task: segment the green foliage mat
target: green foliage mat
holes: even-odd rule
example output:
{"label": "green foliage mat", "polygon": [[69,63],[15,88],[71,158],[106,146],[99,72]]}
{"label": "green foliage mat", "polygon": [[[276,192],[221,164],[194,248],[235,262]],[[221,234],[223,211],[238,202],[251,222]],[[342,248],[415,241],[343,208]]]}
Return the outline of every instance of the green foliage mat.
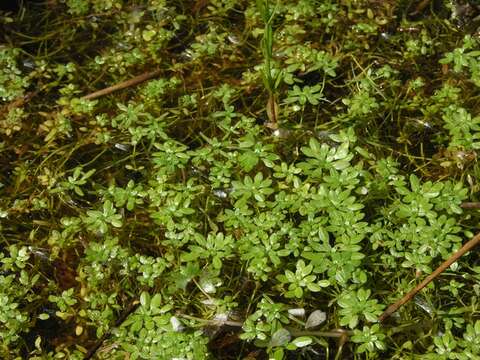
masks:
{"label": "green foliage mat", "polygon": [[[475,251],[462,258],[382,325],[377,320],[383,310],[411,289],[478,231],[478,210],[463,210],[461,202],[477,200],[479,193],[477,151],[480,147],[480,73],[479,8],[474,1],[379,1],[281,0],[277,1],[55,0],[25,3],[16,13],[0,12],[0,357],[6,359],[359,359],[480,359],[480,318],[478,308],[480,269]],[[101,96],[83,96],[153,71],[159,76]]]}

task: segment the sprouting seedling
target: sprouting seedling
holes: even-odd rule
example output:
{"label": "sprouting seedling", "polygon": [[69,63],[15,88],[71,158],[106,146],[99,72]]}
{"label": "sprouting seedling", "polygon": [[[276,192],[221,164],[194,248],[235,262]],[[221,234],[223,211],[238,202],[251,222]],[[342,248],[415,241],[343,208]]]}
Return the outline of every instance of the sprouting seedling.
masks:
{"label": "sprouting seedling", "polygon": [[267,114],[270,121],[270,127],[277,128],[278,106],[276,99],[276,91],[279,85],[281,79],[280,72],[275,70],[272,63],[273,55],[273,27],[272,25],[278,3],[273,9],[271,9],[269,0],[257,0],[257,7],[262,17],[262,19],[265,25],[263,36],[261,42],[261,46],[264,59],[264,63],[262,71],[262,78],[266,89],[267,89],[269,96],[267,104]]}

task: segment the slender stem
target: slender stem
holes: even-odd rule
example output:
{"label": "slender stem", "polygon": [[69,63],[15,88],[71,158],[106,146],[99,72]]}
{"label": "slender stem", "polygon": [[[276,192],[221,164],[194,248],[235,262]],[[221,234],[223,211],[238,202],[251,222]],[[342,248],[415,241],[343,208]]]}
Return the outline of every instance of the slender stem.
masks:
{"label": "slender stem", "polygon": [[432,273],[428,276],[419,284],[415,288],[409,292],[399,300],[393,304],[388,307],[379,318],[379,322],[382,322],[392,315],[395,312],[403,305],[409,301],[421,290],[462,256],[469,251],[475,247],[480,241],[480,232],[470,240],[460,249],[444,262]]}
{"label": "slender stem", "polygon": [[335,360],[340,360],[341,355],[343,351],[343,347],[348,340],[348,337],[345,332],[340,338],[338,343],[338,347],[336,357],[335,355]]}
{"label": "slender stem", "polygon": [[336,338],[340,338],[347,337],[353,334],[353,332],[351,331],[346,330],[342,329],[335,329],[328,331],[303,331],[297,330],[293,328],[288,327],[286,328],[290,333],[291,335],[296,337],[303,336],[329,337]]}
{"label": "slender stem", "polygon": [[181,314],[177,313],[176,316],[180,317],[185,319],[192,320],[208,325],[220,326],[225,325],[231,326],[234,327],[241,327],[243,326],[243,322],[232,321],[228,320],[211,320],[203,319],[196,317],[184,314]]}
{"label": "slender stem", "polygon": [[[293,337],[305,336],[328,337],[336,338],[340,338],[347,337],[353,334],[353,332],[348,330],[340,329],[335,329],[328,331],[303,331],[290,327],[285,327],[290,333]],[[226,325],[234,327],[243,327],[243,322],[224,320],[211,320],[203,319],[189,315],[177,313],[176,316],[186,319],[196,321],[204,324],[217,326]]]}

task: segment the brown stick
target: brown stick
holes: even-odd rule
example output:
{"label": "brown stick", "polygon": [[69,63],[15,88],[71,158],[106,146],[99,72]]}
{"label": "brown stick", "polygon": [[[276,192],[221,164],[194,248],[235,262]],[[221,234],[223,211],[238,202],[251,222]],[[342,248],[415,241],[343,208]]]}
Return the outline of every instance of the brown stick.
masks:
{"label": "brown stick", "polygon": [[82,99],[92,100],[112,93],[116,91],[137,85],[145,81],[158,76],[161,72],[159,69],[154,71],[145,73],[137,76],[133,78],[117,84],[91,93],[82,97]]}
{"label": "brown stick", "polygon": [[379,318],[379,322],[382,322],[394,313],[400,307],[409,301],[421,290],[462,256],[469,251],[475,247],[480,241],[480,233],[478,233],[461,248],[448,259],[444,262],[432,273],[428,276],[419,284],[412,290],[405,295],[399,300],[393,304],[388,307]]}
{"label": "brown stick", "polygon": [[461,204],[460,207],[466,209],[480,209],[480,202],[465,202]]}

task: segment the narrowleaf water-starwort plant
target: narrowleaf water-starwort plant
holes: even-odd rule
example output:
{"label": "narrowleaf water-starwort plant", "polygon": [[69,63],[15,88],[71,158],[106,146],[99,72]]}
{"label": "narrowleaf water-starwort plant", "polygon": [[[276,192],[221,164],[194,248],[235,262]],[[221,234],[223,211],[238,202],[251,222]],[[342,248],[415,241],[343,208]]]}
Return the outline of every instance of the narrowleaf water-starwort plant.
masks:
{"label": "narrowleaf water-starwort plant", "polygon": [[291,0],[264,1],[68,0],[39,2],[25,0],[16,11],[0,10],[0,358],[11,359],[471,359],[480,358],[480,269],[475,251],[461,258],[383,323],[377,320],[387,306],[405,295],[479,230],[479,210],[465,208],[461,203],[479,201],[480,96],[480,8],[474,0],[405,1]]}

